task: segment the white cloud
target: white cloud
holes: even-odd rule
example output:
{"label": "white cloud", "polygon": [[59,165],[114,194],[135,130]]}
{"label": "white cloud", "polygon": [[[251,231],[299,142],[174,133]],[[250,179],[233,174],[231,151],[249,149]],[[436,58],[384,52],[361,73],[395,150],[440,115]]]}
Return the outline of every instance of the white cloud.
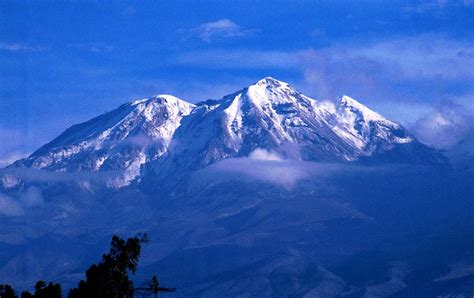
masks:
{"label": "white cloud", "polygon": [[294,189],[299,183],[307,180],[318,181],[342,172],[347,172],[358,173],[361,171],[371,171],[384,169],[377,167],[364,167],[335,164],[313,162],[289,159],[275,160],[256,159],[248,157],[242,158],[229,158],[209,166],[197,173],[195,179],[210,179],[214,183],[217,181],[236,180],[262,182],[268,183],[290,190]]}
{"label": "white cloud", "polygon": [[195,28],[191,29],[191,31],[197,34],[199,38],[204,41],[209,42],[213,39],[218,38],[226,38],[237,37],[245,35],[249,33],[249,30],[243,30],[239,25],[228,19],[221,19],[216,21],[205,23]]}
{"label": "white cloud", "polygon": [[254,151],[250,153],[249,158],[254,160],[258,160],[277,161],[282,160],[282,157],[277,154],[277,153],[269,151],[262,149],[258,148],[254,150]]}
{"label": "white cloud", "polygon": [[[260,182],[265,182],[291,190],[298,182],[308,179],[317,179],[333,174],[341,169],[340,165],[310,162],[293,159],[298,156],[295,154],[296,148],[291,148],[287,145],[283,145],[278,150],[290,159],[286,159],[276,152],[258,148],[251,152],[248,157],[238,158],[229,158],[214,164],[204,169],[202,173],[211,175],[211,179],[235,179],[254,180]],[[216,173],[219,178],[215,178]]]}
{"label": "white cloud", "polygon": [[315,168],[310,163],[306,164],[302,162],[286,160],[272,160],[245,158],[230,158],[210,166],[206,171],[212,174],[214,173],[218,173],[220,178],[225,178],[225,174],[229,174],[230,179],[249,179],[269,183],[289,189],[293,188],[297,182],[310,177],[315,177],[313,171]]}
{"label": "white cloud", "polygon": [[108,52],[112,51],[116,49],[116,47],[111,45],[98,43],[90,44],[76,43],[78,44],[69,44],[68,47],[80,50],[82,50],[94,53],[107,52]]}
{"label": "white cloud", "polygon": [[45,48],[40,46],[34,46],[26,44],[21,43],[17,43],[1,42],[0,45],[0,50],[3,50],[13,52],[34,52],[41,51],[45,50]]}
{"label": "white cloud", "polygon": [[430,145],[441,148],[449,148],[457,143],[473,129],[473,125],[474,119],[473,115],[468,113],[465,108],[451,101],[446,101],[441,104],[436,111],[418,120],[414,125],[413,129],[417,137],[423,142]]}

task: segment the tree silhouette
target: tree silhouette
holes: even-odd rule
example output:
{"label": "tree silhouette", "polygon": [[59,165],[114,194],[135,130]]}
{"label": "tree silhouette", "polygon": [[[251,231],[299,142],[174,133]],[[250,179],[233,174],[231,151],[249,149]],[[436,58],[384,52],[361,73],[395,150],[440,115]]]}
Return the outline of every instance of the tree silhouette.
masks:
{"label": "tree silhouette", "polygon": [[177,289],[173,288],[160,287],[160,283],[158,278],[157,278],[154,274],[152,278],[146,287],[139,287],[134,289],[135,294],[144,295],[148,297],[150,295],[154,295],[155,298],[158,296],[158,293],[162,292],[175,292],[176,290]]}
{"label": "tree silhouette", "polygon": [[154,275],[151,280],[150,283],[150,288],[155,295],[155,298],[157,294],[159,289],[159,282],[156,276]]}
{"label": "tree silhouette", "polygon": [[[93,264],[86,272],[86,279],[79,282],[78,287],[70,290],[67,298],[125,298],[132,297],[136,294],[144,294],[148,295],[152,294],[156,297],[159,292],[175,292],[176,288],[169,288],[161,287],[158,278],[154,275],[146,287],[138,288],[134,288],[133,283],[129,278],[128,274],[136,272],[141,250],[141,244],[149,242],[147,234],[140,234],[126,240],[114,235],[112,239],[109,253],[102,256],[102,261],[97,264]],[[34,295],[27,291],[21,292],[21,298],[62,298],[62,292],[60,284],[48,283],[41,280],[35,284]],[[0,284],[0,298],[18,298],[14,290],[10,285],[4,284]]]}
{"label": "tree silhouette", "polygon": [[62,298],[62,293],[60,284],[53,284],[51,281],[48,285],[43,281],[41,280],[36,283],[35,288],[35,292],[33,296],[31,297],[36,298]]}
{"label": "tree silhouette", "polygon": [[26,291],[24,291],[22,292],[20,297],[23,298],[33,298],[33,296],[30,292]]}
{"label": "tree silhouette", "polygon": [[[38,281],[35,286],[35,290],[34,295],[27,291],[23,291],[20,297],[23,298],[62,298],[61,288],[60,284],[54,284],[50,282],[47,286],[44,281]],[[0,297],[3,298],[18,298],[18,297],[13,289],[10,285],[0,285]]]}
{"label": "tree silhouette", "polygon": [[3,298],[16,298],[18,297],[15,292],[13,288],[10,285],[6,284],[0,284],[0,297]]}
{"label": "tree silhouette", "polygon": [[128,238],[126,241],[117,236],[113,236],[109,253],[103,255],[102,260],[99,264],[92,265],[86,272],[86,279],[79,282],[78,288],[71,289],[67,298],[99,297],[106,298],[112,298],[133,297],[133,282],[129,279],[128,272],[135,273],[141,252],[141,244],[149,241],[147,234],[139,234],[132,238]]}

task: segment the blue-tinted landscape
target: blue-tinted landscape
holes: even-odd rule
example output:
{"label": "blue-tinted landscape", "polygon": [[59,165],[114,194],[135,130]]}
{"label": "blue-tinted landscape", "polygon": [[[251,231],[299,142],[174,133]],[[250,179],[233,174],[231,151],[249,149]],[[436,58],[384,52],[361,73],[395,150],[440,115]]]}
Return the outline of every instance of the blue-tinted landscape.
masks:
{"label": "blue-tinted landscape", "polygon": [[[141,297],[158,293],[167,297],[472,297],[474,293],[474,135],[473,130],[474,70],[474,3],[470,1],[234,1],[112,2],[92,1],[0,1],[0,295],[7,295],[6,283],[17,292],[31,291],[35,297],[56,297],[58,284],[64,297]],[[118,287],[118,272],[126,277]],[[156,274],[160,287],[150,280]]]}

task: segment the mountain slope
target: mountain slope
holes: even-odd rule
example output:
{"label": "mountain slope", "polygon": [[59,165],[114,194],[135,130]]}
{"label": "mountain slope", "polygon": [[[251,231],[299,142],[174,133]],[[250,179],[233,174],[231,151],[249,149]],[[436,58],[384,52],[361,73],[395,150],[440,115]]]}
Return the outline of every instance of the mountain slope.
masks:
{"label": "mountain slope", "polygon": [[171,172],[181,172],[185,169],[195,170],[227,158],[249,156],[254,150],[261,149],[271,152],[284,159],[339,162],[349,162],[358,160],[411,163],[436,163],[442,161],[441,155],[434,150],[420,143],[400,125],[386,119],[348,96],[342,96],[338,102],[320,101],[307,97],[286,83],[267,77],[244,89],[217,101],[209,101],[198,104],[191,114],[183,119],[182,124],[175,134],[173,149],[163,158],[147,165],[148,171],[164,177]]}
{"label": "mountain slope", "polygon": [[111,183],[115,188],[127,185],[139,177],[154,183],[160,178],[165,178],[175,174],[193,171],[227,158],[248,156],[256,150],[265,150],[281,159],[339,162],[367,161],[375,162],[430,163],[440,162],[443,158],[434,150],[421,144],[400,125],[388,120],[348,96],[343,96],[336,102],[316,100],[304,95],[286,83],[267,77],[248,87],[217,101],[207,101],[194,105],[169,95],[162,95],[125,104],[113,111],[72,127],[25,159],[15,162],[11,167],[23,167],[61,172],[118,172]]}
{"label": "mountain slope", "polygon": [[168,149],[169,144],[182,118],[190,113],[194,105],[169,95],[161,95],[125,104],[110,112],[97,117],[84,123],[72,126],[51,142],[43,146],[27,158],[14,163],[11,167],[25,167],[65,172],[88,171],[92,172],[103,171],[119,171],[123,173],[115,182],[117,187],[126,185],[140,173],[140,166],[145,163],[156,159],[163,155]]}

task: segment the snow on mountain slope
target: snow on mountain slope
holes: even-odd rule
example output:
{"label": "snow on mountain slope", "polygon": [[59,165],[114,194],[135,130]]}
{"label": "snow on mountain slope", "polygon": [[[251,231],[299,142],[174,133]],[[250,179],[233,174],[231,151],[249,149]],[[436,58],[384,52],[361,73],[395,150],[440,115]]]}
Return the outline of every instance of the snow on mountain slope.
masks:
{"label": "snow on mountain slope", "polygon": [[27,158],[16,162],[11,166],[51,170],[61,172],[92,171],[118,171],[123,173],[113,181],[114,186],[121,186],[126,185],[140,173],[140,166],[145,163],[156,159],[163,155],[167,150],[174,133],[179,126],[182,118],[190,113],[194,105],[169,95],[160,95],[125,104],[114,110],[104,114],[84,123],[72,126],[51,142],[42,147]]}
{"label": "snow on mountain slope", "polygon": [[175,134],[170,154],[150,164],[149,169],[159,175],[168,175],[170,171],[195,170],[230,157],[248,157],[254,150],[261,149],[276,153],[286,159],[318,161],[354,161],[383,155],[387,152],[394,151],[383,161],[410,162],[437,162],[439,158],[436,152],[420,143],[399,125],[386,119],[348,96],[342,96],[338,102],[315,100],[304,95],[286,83],[267,77],[244,89],[217,101],[212,100],[198,104],[194,111],[182,120],[182,125]]}
{"label": "snow on mountain slope", "polygon": [[337,112],[339,123],[332,129],[343,138],[353,143],[353,145],[362,150],[367,154],[371,154],[373,148],[370,148],[370,141],[371,130],[373,129],[377,130],[375,137],[380,140],[395,144],[409,143],[414,141],[414,138],[405,132],[398,136],[395,133],[402,130],[401,126],[384,118],[384,117],[361,104],[354,99],[344,95],[340,99],[340,105]]}
{"label": "snow on mountain slope", "polygon": [[436,152],[420,143],[399,125],[386,119],[348,96],[342,96],[338,102],[315,100],[304,95],[288,84],[267,76],[252,85],[217,101],[211,100],[194,105],[169,95],[162,95],[140,100],[123,105],[115,110],[70,128],[50,143],[44,146],[27,158],[14,163],[11,167],[25,167],[63,172],[95,172],[114,171],[122,174],[111,182],[116,187],[127,185],[139,176],[153,173],[152,178],[198,169],[227,158],[248,156],[257,149],[263,149],[275,153],[285,159],[340,162],[356,161],[381,156],[381,160],[412,163],[435,162],[439,160]]}

